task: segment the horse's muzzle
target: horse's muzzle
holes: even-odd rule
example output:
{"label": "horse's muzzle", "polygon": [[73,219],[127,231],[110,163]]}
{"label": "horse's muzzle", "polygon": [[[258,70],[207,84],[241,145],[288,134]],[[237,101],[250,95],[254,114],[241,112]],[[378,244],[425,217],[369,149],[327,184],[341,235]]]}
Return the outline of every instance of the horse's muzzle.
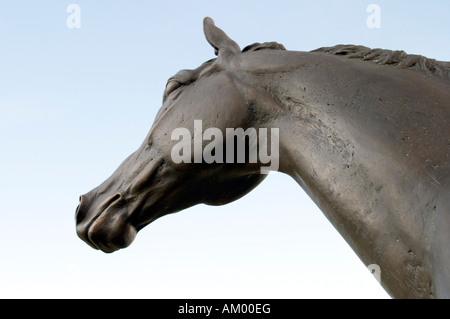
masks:
{"label": "horse's muzzle", "polygon": [[91,200],[90,193],[80,196],[80,202],[76,210],[76,230],[79,237],[89,245],[95,249],[99,249],[106,253],[110,253],[122,248],[129,246],[135,238],[137,231],[135,227],[128,222],[128,212],[127,207],[119,204],[121,198],[121,194],[116,194],[108,198],[96,207],[95,201]]}

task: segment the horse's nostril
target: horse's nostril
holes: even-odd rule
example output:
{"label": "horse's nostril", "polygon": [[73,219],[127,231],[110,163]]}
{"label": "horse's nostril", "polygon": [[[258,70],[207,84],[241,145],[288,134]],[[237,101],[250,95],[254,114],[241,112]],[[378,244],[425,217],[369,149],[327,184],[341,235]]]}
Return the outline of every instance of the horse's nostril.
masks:
{"label": "horse's nostril", "polygon": [[105,209],[111,206],[115,203],[121,198],[121,196],[120,192],[109,198],[101,205],[102,209]]}
{"label": "horse's nostril", "polygon": [[121,193],[120,195],[119,193],[115,195],[111,198],[110,205],[115,202],[119,199],[120,199],[121,195]]}

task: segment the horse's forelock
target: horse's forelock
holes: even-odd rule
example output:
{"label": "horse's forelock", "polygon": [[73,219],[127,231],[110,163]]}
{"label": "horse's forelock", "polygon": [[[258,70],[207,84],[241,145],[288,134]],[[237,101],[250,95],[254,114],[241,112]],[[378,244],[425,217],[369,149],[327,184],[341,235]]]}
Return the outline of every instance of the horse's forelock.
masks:
{"label": "horse's forelock", "polygon": [[267,49],[272,50],[286,50],[286,48],[282,44],[275,42],[266,42],[262,43],[256,43],[246,46],[242,51],[242,52],[255,51]]}

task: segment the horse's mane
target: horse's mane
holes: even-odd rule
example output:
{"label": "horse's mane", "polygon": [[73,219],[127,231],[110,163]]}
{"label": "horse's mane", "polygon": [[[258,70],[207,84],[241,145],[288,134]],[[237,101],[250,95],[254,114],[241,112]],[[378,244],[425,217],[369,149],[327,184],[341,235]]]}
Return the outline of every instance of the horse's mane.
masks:
{"label": "horse's mane", "polygon": [[[365,46],[349,45],[338,45],[331,47],[323,47],[310,52],[320,52],[335,55],[345,56],[348,58],[357,59],[367,61],[371,61],[378,64],[393,66],[399,68],[409,68],[414,69],[424,74],[435,74],[441,77],[448,78],[450,79],[450,62],[439,61],[419,55],[408,54],[402,50],[396,51],[381,49],[371,49]],[[275,42],[267,42],[263,43],[255,43],[244,48],[242,52],[262,50],[266,49],[277,50],[286,50],[283,45]]]}
{"label": "horse's mane", "polygon": [[425,74],[433,74],[450,79],[450,62],[444,62],[418,55],[408,54],[403,51],[396,51],[381,49],[371,49],[365,46],[347,45],[339,45],[331,47],[323,47],[310,52],[321,52],[336,55],[345,56],[349,58],[357,59],[367,61],[371,61],[378,64],[389,65],[399,68],[411,68]]}

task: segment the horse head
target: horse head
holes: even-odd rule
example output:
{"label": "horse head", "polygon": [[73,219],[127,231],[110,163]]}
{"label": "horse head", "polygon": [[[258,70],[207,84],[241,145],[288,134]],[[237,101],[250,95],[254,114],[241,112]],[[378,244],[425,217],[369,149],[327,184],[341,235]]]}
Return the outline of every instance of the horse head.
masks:
{"label": "horse head", "polygon": [[[204,18],[204,34],[218,57],[206,62],[195,70],[182,70],[168,80],[163,96],[163,103],[147,136],[138,150],[129,156],[106,181],[91,191],[81,196],[79,205],[76,211],[77,235],[94,248],[108,253],[130,245],[139,230],[158,218],[167,214],[176,212],[200,203],[211,205],[222,205],[240,198],[260,183],[266,177],[260,172],[261,161],[226,161],[227,155],[236,156],[235,149],[225,149],[225,140],[213,132],[226,132],[226,128],[258,128],[261,124],[256,120],[261,117],[248,96],[252,94],[250,88],[243,88],[236,84],[233,68],[236,64],[236,58],[248,51],[264,48],[278,47],[273,43],[250,46],[242,52],[237,44],[220,29],[216,27],[211,18]],[[184,142],[195,144],[198,135],[205,133],[199,144],[179,150],[180,137],[184,137]],[[202,157],[209,139],[209,150],[216,149],[211,153],[218,161],[208,161]],[[202,128],[194,126],[200,119]],[[184,160],[174,159],[182,153]],[[250,144],[250,138],[246,138],[246,143]],[[208,127],[215,130],[208,133]]]}

